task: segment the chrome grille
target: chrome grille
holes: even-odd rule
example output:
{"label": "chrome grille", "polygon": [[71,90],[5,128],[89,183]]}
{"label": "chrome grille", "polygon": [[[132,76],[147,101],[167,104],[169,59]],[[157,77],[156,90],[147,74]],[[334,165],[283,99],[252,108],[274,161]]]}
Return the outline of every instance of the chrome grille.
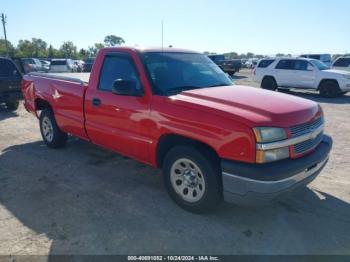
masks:
{"label": "chrome grille", "polygon": [[324,118],[322,117],[320,117],[310,122],[294,126],[290,127],[290,131],[292,135],[292,137],[296,137],[301,135],[309,133],[321,126],[324,122]]}
{"label": "chrome grille", "polygon": [[304,153],[311,150],[317,146],[322,140],[323,136],[323,132],[322,132],[314,139],[310,139],[294,145],[293,148],[294,154],[296,154],[296,155]]}
{"label": "chrome grille", "polygon": [[[290,127],[290,131],[293,138],[296,137],[304,135],[312,132],[320,127],[324,124],[324,117],[320,117],[312,121],[302,124]],[[305,153],[315,148],[322,140],[323,136],[323,132],[321,132],[317,137],[299,143],[292,146],[292,149],[295,155],[297,155]]]}

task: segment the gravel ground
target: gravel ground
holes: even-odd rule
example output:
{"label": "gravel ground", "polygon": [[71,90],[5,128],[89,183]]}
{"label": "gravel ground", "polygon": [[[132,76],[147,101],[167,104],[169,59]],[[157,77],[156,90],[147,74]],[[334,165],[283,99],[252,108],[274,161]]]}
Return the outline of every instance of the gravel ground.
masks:
{"label": "gravel ground", "polygon": [[[15,114],[0,108],[0,254],[157,254],[161,253],[182,254],[196,253],[205,254],[350,254],[350,122],[346,121],[350,106],[350,95],[337,99],[322,99],[316,94],[303,92],[291,93],[319,102],[323,107],[327,121],[326,132],[334,138],[334,148],[329,163],[320,176],[306,188],[294,193],[287,198],[267,207],[245,208],[223,203],[214,213],[203,215],[195,215],[184,211],[176,206],[166,194],[159,171],[77,139],[71,138],[66,148],[59,150],[47,149],[41,140],[37,120],[23,109],[23,105]],[[250,80],[250,71],[245,70],[235,76],[236,84],[257,85]]]}

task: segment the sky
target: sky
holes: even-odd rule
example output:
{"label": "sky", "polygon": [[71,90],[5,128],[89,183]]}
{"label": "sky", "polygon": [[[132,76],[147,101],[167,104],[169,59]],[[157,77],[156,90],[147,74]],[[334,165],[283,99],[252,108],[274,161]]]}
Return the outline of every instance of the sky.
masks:
{"label": "sky", "polygon": [[[312,53],[329,53],[333,54],[350,52],[350,0],[344,0],[201,0],[141,0],[137,1],[133,0],[123,1],[114,0],[85,1],[79,0],[0,0],[0,12],[7,14],[7,36],[9,41],[16,45],[20,39],[40,38],[57,48],[65,41],[73,41],[78,48],[85,48],[99,42],[103,42],[104,37],[111,34],[121,36],[126,42],[126,46],[161,46],[161,21],[164,20],[164,46],[171,46],[201,51],[207,51],[221,53],[234,51],[240,53],[250,52],[267,55],[279,53],[291,54]],[[4,37],[0,27],[0,38]]]}

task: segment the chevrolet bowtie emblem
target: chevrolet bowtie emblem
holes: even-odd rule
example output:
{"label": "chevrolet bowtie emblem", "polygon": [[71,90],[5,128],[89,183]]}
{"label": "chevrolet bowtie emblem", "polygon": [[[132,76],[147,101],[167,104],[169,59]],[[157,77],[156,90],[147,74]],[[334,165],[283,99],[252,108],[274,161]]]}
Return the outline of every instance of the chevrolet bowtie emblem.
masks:
{"label": "chevrolet bowtie emblem", "polygon": [[56,90],[55,90],[54,94],[52,96],[55,100],[59,99],[62,95]]}

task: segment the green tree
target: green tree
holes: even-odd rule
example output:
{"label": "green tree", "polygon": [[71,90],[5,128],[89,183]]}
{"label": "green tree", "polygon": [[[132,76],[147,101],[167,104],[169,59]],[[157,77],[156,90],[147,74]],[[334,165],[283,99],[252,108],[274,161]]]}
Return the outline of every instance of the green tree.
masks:
{"label": "green tree", "polygon": [[34,47],[31,41],[27,40],[19,40],[19,42],[17,46],[17,49],[16,56],[21,57],[32,57],[34,53]]}
{"label": "green tree", "polygon": [[88,47],[89,56],[94,57],[95,57],[100,49],[104,47],[105,46],[101,43],[95,43],[94,46],[92,46]]}
{"label": "green tree", "polygon": [[63,57],[68,58],[76,59],[77,57],[77,48],[74,44],[74,43],[70,41],[67,41],[63,43],[60,48],[59,51]]}
{"label": "green tree", "polygon": [[[0,39],[0,56],[7,56],[6,43],[4,39]],[[10,58],[11,57],[15,55],[15,49],[11,42],[7,40],[7,45]]]}
{"label": "green tree", "polygon": [[104,38],[104,40],[105,46],[110,47],[115,46],[119,46],[125,43],[124,39],[121,37],[114,35],[109,35]]}
{"label": "green tree", "polygon": [[81,50],[80,48],[78,55],[79,59],[82,59],[83,60],[88,58],[89,56],[89,50],[87,50],[83,48]]}
{"label": "green tree", "polygon": [[47,43],[41,39],[33,38],[32,39],[33,55],[31,56],[35,57],[38,57],[43,58],[47,57],[48,54],[47,49]]}

